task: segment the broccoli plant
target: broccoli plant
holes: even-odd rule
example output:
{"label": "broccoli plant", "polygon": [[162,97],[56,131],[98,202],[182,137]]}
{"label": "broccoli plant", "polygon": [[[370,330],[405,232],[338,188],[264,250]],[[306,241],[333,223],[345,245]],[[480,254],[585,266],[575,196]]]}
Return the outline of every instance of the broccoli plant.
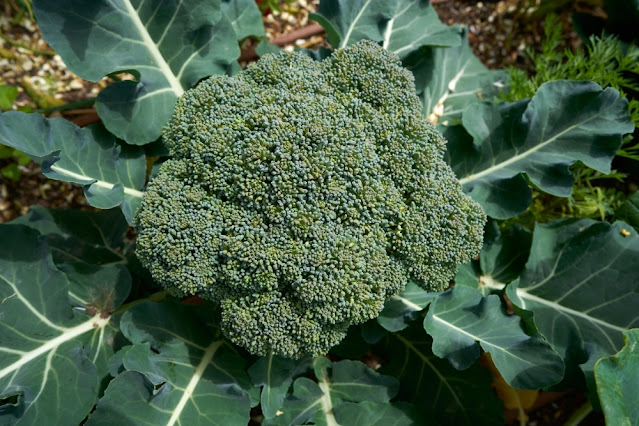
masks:
{"label": "broccoli plant", "polygon": [[510,399],[498,397],[491,385],[494,379],[509,391],[578,388],[614,423],[632,423],[639,390],[623,380],[635,369],[639,263],[639,230],[632,227],[635,203],[617,213],[632,223],[575,218],[536,224],[532,229],[510,223],[529,208],[533,189],[554,198],[571,195],[575,162],[607,174],[624,135],[634,131],[626,100],[615,90],[587,81],[553,81],[540,85],[532,97],[508,103],[494,99],[509,88],[505,72],[487,70],[471,52],[465,28],[442,25],[428,1],[347,2],[323,0],[313,18],[324,26],[331,49],[270,54],[242,70],[237,60],[244,40],[265,36],[254,0],[105,0],[88,3],[75,0],[33,0],[33,10],[44,36],[72,71],[89,81],[128,71],[135,79],[110,83],[95,99],[101,123],[82,128],[60,118],[10,111],[0,114],[0,144],[19,150],[40,164],[46,177],[80,184],[94,212],[33,208],[0,230],[0,342],[0,424],[222,424],[226,425],[499,424]]}
{"label": "broccoli plant", "polygon": [[457,265],[471,260],[481,248],[485,216],[480,206],[463,192],[454,174],[443,158],[445,141],[422,116],[411,73],[402,67],[398,58],[369,40],[339,50],[320,63],[301,53],[270,54],[234,77],[214,76],[181,96],[162,138],[172,154],[149,185],[136,218],[137,255],[158,283],[177,296],[197,294],[221,305],[222,326],[227,338],[257,355],[275,354],[294,358],[325,353],[345,336],[349,326],[378,317],[387,299],[402,290],[410,279],[429,291],[443,291],[455,275]]}

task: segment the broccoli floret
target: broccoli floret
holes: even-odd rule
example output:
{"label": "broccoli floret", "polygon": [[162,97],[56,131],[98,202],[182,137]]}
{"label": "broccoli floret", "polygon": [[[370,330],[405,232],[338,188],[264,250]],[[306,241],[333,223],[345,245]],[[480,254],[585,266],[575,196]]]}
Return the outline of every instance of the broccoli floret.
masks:
{"label": "broccoli floret", "polygon": [[221,326],[228,339],[261,356],[270,352],[291,358],[325,353],[345,336],[348,327],[377,317],[387,299],[402,290],[410,279],[432,292],[447,288],[459,265],[479,254],[485,216],[479,205],[462,193],[460,185],[443,159],[445,140],[421,115],[421,106],[415,94],[412,74],[402,67],[399,59],[372,42],[364,41],[337,51],[320,63],[298,52],[267,56],[234,77],[216,76],[205,80],[180,98],[163,137],[172,155],[149,185],[137,217],[137,254],[154,278],[173,295],[199,294],[221,306]]}

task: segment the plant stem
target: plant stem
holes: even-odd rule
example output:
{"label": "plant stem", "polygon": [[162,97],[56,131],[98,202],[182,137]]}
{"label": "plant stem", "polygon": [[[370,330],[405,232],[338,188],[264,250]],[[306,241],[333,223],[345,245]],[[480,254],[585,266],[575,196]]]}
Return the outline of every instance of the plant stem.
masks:
{"label": "plant stem", "polygon": [[570,418],[564,423],[564,426],[577,426],[593,411],[592,406],[590,402],[586,402],[574,412]]}
{"label": "plant stem", "polygon": [[30,51],[36,54],[46,55],[50,56],[54,56],[55,52],[54,51],[42,50],[35,49],[14,41],[5,36],[1,34],[0,33],[0,38],[2,39],[11,45],[20,48]]}
{"label": "plant stem", "polygon": [[140,303],[147,301],[151,301],[158,302],[164,299],[168,295],[168,291],[160,291],[150,295],[147,297],[135,300],[125,304],[121,306],[116,310],[111,315],[121,314],[125,312],[132,307]]}
{"label": "plant stem", "polygon": [[89,106],[93,105],[95,102],[95,98],[93,98],[82,101],[75,102],[55,107],[39,109],[33,111],[42,114],[46,114],[57,111],[61,111]]}

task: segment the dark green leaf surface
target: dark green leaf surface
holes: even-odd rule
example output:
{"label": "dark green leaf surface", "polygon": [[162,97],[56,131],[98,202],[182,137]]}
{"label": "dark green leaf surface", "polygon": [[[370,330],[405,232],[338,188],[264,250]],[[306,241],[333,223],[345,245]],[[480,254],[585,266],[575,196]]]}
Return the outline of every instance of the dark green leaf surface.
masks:
{"label": "dark green leaf surface", "polygon": [[[289,426],[306,424],[310,418],[319,412],[318,418],[321,413],[323,403],[326,399],[324,393],[317,383],[307,378],[302,377],[297,379],[293,385],[293,391],[285,400],[282,408],[273,419],[266,418],[262,423],[265,426]],[[319,424],[327,424],[326,420],[319,418]]]}
{"label": "dark green leaf surface", "polygon": [[615,213],[615,219],[624,221],[633,227],[635,231],[639,232],[639,191],[628,198],[622,205]]}
{"label": "dark green leaf surface", "polygon": [[326,29],[329,43],[336,49],[345,47],[364,39],[369,39],[381,43],[384,48],[396,54],[402,58],[423,46],[458,46],[460,41],[457,29],[442,24],[439,20],[438,16],[428,0],[392,0],[388,1],[372,0],[358,0],[354,1],[338,0],[326,0],[321,2],[318,13],[311,14],[311,18],[317,21]]}
{"label": "dark green leaf surface", "polygon": [[347,360],[331,363],[327,358],[321,357],[314,360],[314,369],[318,382],[316,383],[306,378],[298,378],[293,385],[293,392],[284,401],[282,408],[275,417],[264,421],[263,425],[295,425],[304,424],[310,421],[319,425],[353,424],[353,419],[367,415],[371,408],[367,405],[354,404],[338,424],[334,410],[344,402],[350,402],[359,403],[365,401],[387,405],[390,400],[397,393],[398,383],[395,378],[382,375],[370,369],[361,362]]}
{"label": "dark green leaf surface", "polygon": [[135,419],[137,424],[246,425],[249,419],[250,401],[247,393],[254,389],[245,371],[245,361],[228,343],[213,333],[215,329],[202,322],[206,318],[199,315],[196,307],[169,302],[158,303],[144,302],[128,310],[121,319],[121,331],[134,344],[119,356],[126,371],[116,377],[109,385],[95,412],[91,415],[88,424],[112,424],[122,418],[122,410]]}
{"label": "dark green leaf surface", "polygon": [[629,225],[619,221],[612,225],[587,219],[577,220],[562,220],[536,226],[530,256],[520,280],[512,283],[505,290],[513,304],[534,314],[535,325],[557,352],[563,357],[569,372],[578,366],[583,370],[590,385],[594,386],[592,372],[594,364],[599,358],[615,354],[623,346],[622,331],[639,326],[639,281],[636,274],[639,269],[639,236]]}
{"label": "dark green leaf surface", "polygon": [[427,419],[414,405],[406,403],[377,403],[369,401],[364,401],[359,403],[345,402],[334,408],[335,418],[339,425],[348,426],[357,426],[361,425],[372,426],[406,426],[424,424],[428,424]]}
{"label": "dark green leaf surface", "polygon": [[581,161],[587,166],[604,173],[610,172],[610,163],[621,143],[621,136],[633,130],[634,126],[630,120],[627,100],[621,98],[616,90],[609,88],[602,90],[600,86],[592,82],[554,81],[543,84],[532,99],[512,103],[471,105],[464,111],[462,119],[464,127],[473,138],[473,145],[454,142],[449,148],[451,164],[466,192],[482,205],[489,216],[500,219],[506,219],[524,211],[530,201],[529,195],[521,205],[505,204],[508,194],[529,190],[521,174],[525,175],[538,189],[557,196],[569,196],[572,189],[573,179],[568,167],[576,161]]}
{"label": "dark green leaf surface", "polygon": [[430,421],[425,424],[454,425],[503,424],[501,403],[496,397],[491,387],[492,377],[488,371],[476,364],[464,371],[459,371],[452,367],[448,361],[439,358],[431,352],[431,340],[420,323],[415,323],[401,332],[390,334],[377,348],[391,361],[380,369],[381,374],[390,374],[400,380],[398,399],[412,403],[424,413]]}
{"label": "dark green leaf surface", "polygon": [[419,317],[419,313],[437,296],[437,293],[427,292],[413,282],[409,282],[406,286],[404,290],[388,299],[381,313],[377,318],[378,323],[387,330],[393,332],[401,330],[405,328],[413,321]]}
{"label": "dark green leaf surface", "polygon": [[473,261],[460,266],[455,279],[455,284],[476,288],[484,297],[494,291],[500,291],[505,289],[505,285],[518,278],[524,268],[529,255],[532,238],[532,232],[523,226],[517,225],[500,233],[491,241],[486,240],[480,254],[479,261]]}
{"label": "dark green leaf surface", "polygon": [[262,15],[254,0],[222,0],[221,6],[222,10],[231,23],[237,39],[242,40],[247,37],[252,36],[265,36],[264,26],[262,19]]}
{"label": "dark green leaf surface", "polygon": [[308,360],[297,361],[276,356],[272,354],[261,358],[249,368],[248,372],[254,384],[262,387],[261,395],[260,399],[262,412],[267,419],[273,418],[280,409],[296,374],[309,367]]}
{"label": "dark green leaf surface", "polygon": [[52,252],[53,259],[56,264],[67,262],[78,262],[101,265],[123,263],[125,259],[124,250],[126,246],[124,240],[128,225],[121,211],[117,209],[93,212],[74,210],[62,210],[46,209],[37,205],[32,205],[28,213],[15,219],[12,223],[25,225],[37,230],[46,238],[49,247]]}
{"label": "dark green leaf surface", "polygon": [[479,102],[483,99],[490,100],[505,86],[506,74],[502,71],[491,71],[484,67],[481,62],[473,53],[467,40],[467,29],[463,28],[454,29],[459,33],[460,41],[450,48],[432,47],[420,49],[404,59],[404,65],[414,73],[417,93],[422,102],[424,109],[424,114],[431,122],[440,124],[449,125],[452,120],[460,118],[463,110],[471,104]]}
{"label": "dark green leaf surface", "polygon": [[476,361],[480,354],[477,342],[481,345],[482,349],[491,354],[492,360],[508,384],[519,389],[536,389],[548,387],[562,380],[564,369],[562,359],[539,334],[532,337],[524,334],[519,316],[509,316],[504,313],[498,296],[492,295],[484,297],[475,289],[464,286],[458,286],[441,294],[432,303],[424,322],[424,328],[433,338],[433,353],[449,360],[455,368],[466,369]]}
{"label": "dark green leaf surface", "polygon": [[606,423],[610,425],[639,425],[639,329],[634,329],[624,332],[625,345],[621,351],[613,356],[600,359],[595,365],[594,370],[601,406],[606,418]]}
{"label": "dark green leaf surface", "polygon": [[133,144],[145,144],[157,139],[172,113],[175,102],[180,95],[202,78],[214,74],[222,74],[240,54],[232,24],[220,11],[220,0],[199,1],[195,0],[106,0],[87,2],[79,0],[34,0],[33,5],[35,14],[44,37],[74,73],[87,80],[97,81],[109,73],[127,71],[133,73],[139,81],[125,81],[114,83],[101,92],[97,99],[96,108],[106,127],[117,136]]}
{"label": "dark green leaf surface", "polygon": [[[99,349],[106,344],[104,337],[110,320],[98,314],[92,317],[81,314],[69,304],[69,283],[65,275],[55,268],[45,242],[36,231],[21,225],[0,225],[0,240],[15,243],[0,245],[0,346],[0,408],[0,423],[29,425],[40,424],[78,424],[91,409],[95,402],[99,388],[98,373],[92,359],[99,357]],[[18,397],[15,403],[8,402],[12,396]]]}
{"label": "dark green leaf surface", "polygon": [[41,165],[43,174],[49,178],[81,184],[89,204],[102,209],[108,209],[120,205],[130,224],[141,201],[145,179],[146,164],[143,149],[118,144],[115,138],[102,127],[98,125],[80,129],[72,123],[60,118],[47,119],[40,115],[11,111],[0,114],[0,143],[13,147],[23,152]]}

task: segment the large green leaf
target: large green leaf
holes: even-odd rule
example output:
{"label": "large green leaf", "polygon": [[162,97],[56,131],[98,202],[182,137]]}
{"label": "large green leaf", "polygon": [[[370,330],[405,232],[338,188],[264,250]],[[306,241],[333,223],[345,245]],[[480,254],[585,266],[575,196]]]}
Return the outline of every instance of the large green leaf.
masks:
{"label": "large green leaf", "polygon": [[615,219],[623,221],[634,227],[637,232],[639,232],[639,190],[631,196],[619,207],[615,213]]}
{"label": "large green leaf", "polygon": [[485,296],[496,290],[503,290],[505,285],[518,278],[523,270],[529,255],[532,238],[532,232],[523,226],[516,225],[502,232],[497,229],[497,234],[491,241],[485,240],[478,261],[472,261],[459,267],[454,284],[472,287],[478,290]]}
{"label": "large green leaf", "polygon": [[606,418],[606,423],[612,425],[639,425],[639,328],[624,332],[625,345],[621,351],[613,356],[601,359],[596,363],[594,370],[601,406]]}
{"label": "large green leaf", "polygon": [[536,389],[548,387],[562,380],[564,369],[562,359],[540,335],[528,336],[523,330],[519,316],[509,316],[504,313],[498,296],[492,295],[485,297],[475,289],[465,286],[455,286],[454,288],[439,295],[433,302],[424,321],[424,328],[433,338],[432,351],[438,356],[448,359],[455,368],[466,369],[478,359],[480,354],[478,342],[482,349],[491,354],[492,360],[508,384],[519,389]]}
{"label": "large green leaf", "polygon": [[473,53],[468,41],[467,28],[458,28],[460,42],[449,48],[435,47],[425,47],[416,51],[404,59],[404,65],[415,75],[415,84],[417,93],[422,102],[424,114],[431,122],[446,125],[459,118],[466,107],[483,99],[490,100],[504,88],[507,74],[502,71],[492,71],[487,69]]}
{"label": "large green leaf", "polygon": [[46,239],[55,263],[78,262],[102,265],[124,263],[127,246],[125,239],[128,225],[121,211],[116,209],[93,212],[74,210],[62,210],[46,209],[37,205],[32,205],[28,213],[15,219],[12,223],[17,224],[22,224],[39,231]]}
{"label": "large green leaf", "polygon": [[405,328],[413,321],[419,317],[419,313],[424,310],[437,295],[438,293],[427,292],[413,282],[409,282],[403,291],[391,297],[387,300],[381,313],[377,318],[378,323],[387,330],[393,332],[401,330]]}
{"label": "large green leaf", "polygon": [[639,281],[636,274],[639,269],[639,237],[634,229],[620,221],[612,225],[587,219],[577,220],[562,220],[536,226],[530,256],[521,277],[506,288],[506,293],[513,304],[534,314],[534,321],[537,328],[564,359],[569,375],[573,375],[578,365],[583,370],[590,386],[594,390],[592,369],[597,359],[616,353],[623,346],[622,331],[639,326]]}
{"label": "large green leaf", "polygon": [[326,30],[329,43],[335,48],[342,48],[355,43],[363,39],[368,39],[381,42],[383,47],[403,58],[423,46],[458,46],[460,41],[457,29],[442,24],[428,0],[358,0],[354,1],[338,0],[327,0],[320,3],[318,13],[311,14],[311,18],[320,23]]}
{"label": "large green leaf", "polygon": [[66,276],[54,266],[45,241],[36,231],[22,225],[0,225],[0,240],[4,242],[0,247],[0,374],[0,424],[36,424],[59,425],[80,423],[93,407],[99,391],[99,377],[104,373],[93,364],[101,357],[102,347],[110,343],[105,337],[108,333],[110,318],[102,312],[89,316],[83,314],[69,303],[69,283]]}
{"label": "large green leaf", "polygon": [[231,22],[220,11],[220,0],[199,1],[195,0],[99,0],[88,2],[81,0],[33,0],[33,7],[43,36],[62,58],[71,71],[88,80],[97,81],[109,73],[125,71],[133,73],[138,81],[125,81],[114,83],[101,92],[97,99],[96,108],[106,127],[117,136],[133,144],[144,144],[157,139],[172,113],[177,98],[200,79],[213,74],[222,74],[240,54]]}
{"label": "large green leaf", "polygon": [[364,401],[385,404],[396,395],[398,387],[398,381],[392,377],[382,375],[372,370],[359,361],[344,360],[332,364],[327,358],[321,357],[314,360],[314,369],[318,382],[316,383],[306,378],[298,378],[293,385],[293,392],[285,399],[281,410],[274,418],[264,420],[263,425],[293,425],[304,424],[310,421],[319,425],[357,425],[353,420],[364,414],[360,411],[369,411],[371,407],[355,405],[348,413],[343,413],[345,417],[338,423],[335,417],[334,409],[344,402],[360,403]]}
{"label": "large green leaf", "polygon": [[[596,83],[581,81],[554,81],[543,84],[532,99],[513,103],[491,104],[473,104],[464,111],[462,119],[464,128],[472,137],[472,141],[448,135],[450,163],[462,183],[464,190],[483,206],[489,216],[500,219],[509,218],[524,211],[530,202],[530,195],[519,199],[519,194],[529,191],[522,174],[541,190],[556,196],[569,196],[574,182],[568,167],[577,161],[604,173],[609,173],[612,159],[621,144],[621,135],[633,131],[634,126],[630,119],[627,100],[620,97],[618,92],[611,88],[603,90]],[[508,200],[512,196],[518,203]]]}
{"label": "large green leaf", "polygon": [[231,23],[237,39],[242,40],[249,36],[265,36],[265,32],[261,13],[255,0],[222,0],[221,6],[224,13]]}
{"label": "large green leaf", "polygon": [[0,143],[16,148],[41,164],[43,174],[49,178],[81,184],[88,201],[91,205],[103,209],[107,209],[120,205],[128,222],[132,223],[133,217],[141,201],[145,180],[146,164],[143,149],[119,144],[114,137],[101,126],[97,125],[84,128],[79,128],[72,123],[60,118],[47,119],[38,114],[26,114],[21,112],[11,111],[0,114]]}
{"label": "large green leaf", "polygon": [[390,334],[378,345],[377,350],[391,361],[380,369],[380,373],[392,375],[400,380],[398,399],[414,403],[431,421],[424,424],[451,425],[503,424],[501,403],[496,397],[491,387],[492,378],[489,372],[477,364],[462,372],[452,367],[449,362],[434,355],[431,350],[431,340],[419,322],[415,322],[408,328],[398,333]]}
{"label": "large green leaf", "polygon": [[124,371],[111,382],[87,424],[115,424],[123,418],[124,413],[138,424],[193,424],[246,425],[249,419],[250,403],[248,392],[254,389],[245,370],[245,361],[230,344],[218,335],[219,331],[197,307],[181,305],[171,301],[161,303],[145,302],[133,307],[124,314],[121,320],[121,330],[132,343],[120,357]]}
{"label": "large green leaf", "polygon": [[347,402],[343,402],[334,409],[335,419],[339,425],[348,426],[357,426],[361,425],[372,426],[407,426],[428,424],[427,417],[412,404],[404,403],[383,403],[368,401],[364,401],[359,403]]}
{"label": "large green leaf", "polygon": [[310,366],[308,360],[297,361],[270,354],[270,355],[262,357],[254,364],[250,368],[248,372],[254,384],[262,387],[261,395],[260,399],[262,412],[265,418],[269,419],[274,417],[281,408],[287,394],[294,378]]}

